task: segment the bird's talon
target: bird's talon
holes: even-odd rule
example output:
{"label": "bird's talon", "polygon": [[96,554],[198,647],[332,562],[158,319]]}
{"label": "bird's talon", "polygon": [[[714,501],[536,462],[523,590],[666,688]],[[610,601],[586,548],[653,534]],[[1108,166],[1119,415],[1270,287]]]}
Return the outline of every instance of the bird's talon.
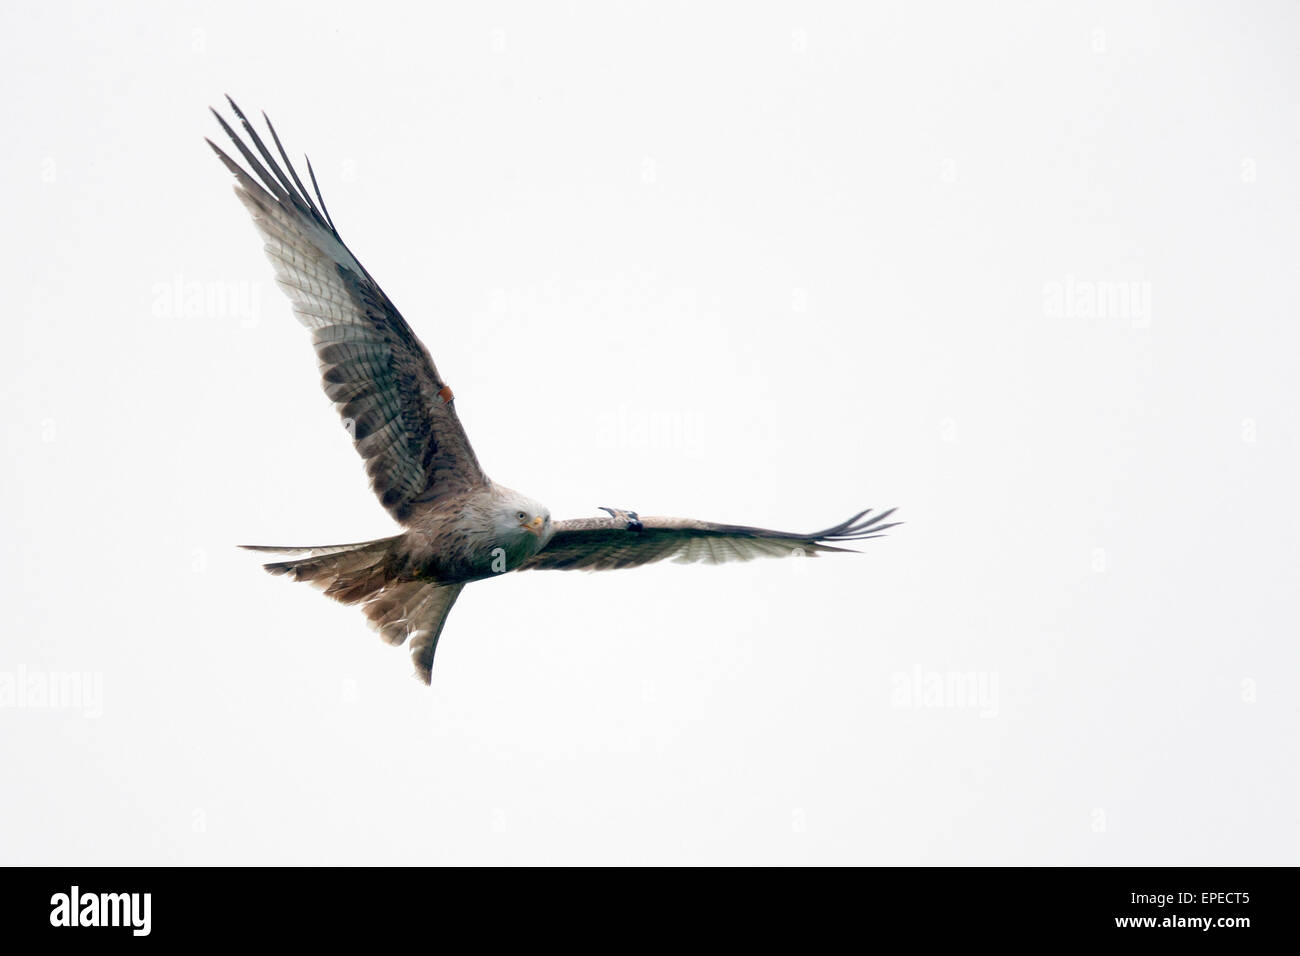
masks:
{"label": "bird's talon", "polygon": [[612,508],[601,506],[599,510],[607,512],[611,517],[622,520],[626,522],[626,530],[638,532],[644,530],[644,525],[639,519],[638,512],[621,509]]}

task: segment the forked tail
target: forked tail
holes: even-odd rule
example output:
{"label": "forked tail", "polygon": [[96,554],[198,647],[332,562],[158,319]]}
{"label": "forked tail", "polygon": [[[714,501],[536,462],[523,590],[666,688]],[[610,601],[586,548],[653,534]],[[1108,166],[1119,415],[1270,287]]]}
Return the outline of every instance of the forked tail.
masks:
{"label": "forked tail", "polygon": [[394,555],[399,536],[354,544],[308,547],[241,546],[247,550],[282,555],[294,555],[291,559],[263,564],[268,572],[312,584],[337,601],[350,605],[360,603],[369,623],[387,644],[400,645],[411,637],[410,649],[417,674],[424,683],[430,683],[433,658],[442,627],[464,584],[441,585],[427,580],[401,580]]}

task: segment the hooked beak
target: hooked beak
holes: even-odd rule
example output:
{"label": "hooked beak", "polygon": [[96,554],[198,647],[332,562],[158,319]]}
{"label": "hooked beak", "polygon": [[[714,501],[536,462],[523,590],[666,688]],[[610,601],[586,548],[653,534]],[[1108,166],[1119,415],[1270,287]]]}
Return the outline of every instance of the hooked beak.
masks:
{"label": "hooked beak", "polygon": [[536,536],[540,536],[544,523],[542,516],[538,516],[533,518],[531,522],[525,523],[521,523],[521,527],[526,531]]}

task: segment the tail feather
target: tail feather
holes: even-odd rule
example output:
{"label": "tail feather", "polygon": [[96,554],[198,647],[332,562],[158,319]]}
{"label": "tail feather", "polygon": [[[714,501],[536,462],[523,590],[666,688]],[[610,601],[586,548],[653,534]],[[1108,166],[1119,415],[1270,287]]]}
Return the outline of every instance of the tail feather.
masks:
{"label": "tail feather", "polygon": [[392,541],[396,538],[390,538],[372,541],[325,546],[301,546],[297,547],[250,545],[240,545],[240,549],[265,553],[302,556],[317,556],[350,551],[374,545],[382,541]]}
{"label": "tail feather", "polygon": [[308,582],[321,589],[329,596],[346,604],[354,604],[386,586],[391,579],[390,558],[395,537],[356,544],[292,548],[261,546],[243,546],[249,550],[271,553],[300,555],[289,560],[267,563],[263,565],[270,574],[290,576],[295,581]]}
{"label": "tail feather", "polygon": [[390,645],[401,645],[411,638],[411,653],[418,677],[426,684],[430,683],[433,657],[445,621],[463,585],[441,585],[433,581],[402,579],[394,555],[394,545],[401,536],[347,545],[299,547],[241,546],[248,550],[295,557],[262,565],[268,572],[311,584],[323,590],[326,595],[344,604],[360,604],[370,626]]}
{"label": "tail feather", "polygon": [[400,646],[408,636],[406,623],[413,615],[413,611],[426,600],[430,586],[428,582],[415,581],[393,585],[376,594],[365,606],[364,611],[369,621],[386,643]]}

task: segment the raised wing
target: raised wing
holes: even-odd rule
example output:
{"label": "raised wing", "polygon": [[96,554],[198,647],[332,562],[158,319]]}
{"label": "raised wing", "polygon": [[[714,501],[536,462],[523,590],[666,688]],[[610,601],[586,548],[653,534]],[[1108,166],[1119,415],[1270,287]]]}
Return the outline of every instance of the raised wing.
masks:
{"label": "raised wing", "polygon": [[819,552],[852,551],[836,544],[872,538],[899,523],[884,523],[894,508],[867,519],[869,509],[836,526],[808,535],[669,517],[631,518],[623,514],[612,517],[560,521],[547,547],[518,569],[588,570],[593,571],[629,568],[673,558],[677,563],[744,561],[759,557],[815,556]]}
{"label": "raised wing", "polygon": [[308,169],[319,207],[310,198],[267,118],[267,125],[284,167],[280,165],[232,99],[229,104],[251,140],[256,155],[217,111],[212,111],[253,173],[248,172],[208,139],[208,143],[237,179],[236,193],[252,215],[276,271],[277,281],[290,297],[296,317],[311,330],[326,393],[334,403],[366,465],[373,490],[394,518],[407,525],[423,504],[488,483],[453,407],[452,393],[438,373],[429,354],[399,312],[342,241],[326,209],[308,160]]}

